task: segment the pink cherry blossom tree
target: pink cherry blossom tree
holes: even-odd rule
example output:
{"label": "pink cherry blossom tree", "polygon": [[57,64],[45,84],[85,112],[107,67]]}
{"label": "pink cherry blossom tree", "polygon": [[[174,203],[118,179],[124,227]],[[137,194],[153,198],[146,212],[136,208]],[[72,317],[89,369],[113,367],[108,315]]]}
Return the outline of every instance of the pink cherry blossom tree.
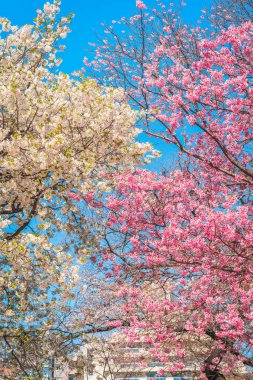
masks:
{"label": "pink cherry blossom tree", "polygon": [[251,90],[252,78],[251,64],[252,56],[252,21],[241,22],[237,25],[231,25],[226,29],[220,29],[219,33],[209,32],[199,26],[194,28],[182,24],[179,16],[173,10],[173,6],[169,9],[162,7],[149,11],[141,10],[129,20],[120,20],[127,32],[121,37],[116,26],[106,27],[107,38],[97,50],[97,58],[94,63],[96,69],[105,71],[107,81],[124,87],[133,103],[141,112],[146,133],[152,137],[161,139],[176,146],[181,154],[190,157],[208,171],[217,170],[231,182],[252,180],[251,159],[250,153],[252,137],[250,129],[252,98]]}
{"label": "pink cherry blossom tree", "polygon": [[[116,195],[109,195],[103,206],[95,200],[90,202],[100,211],[104,210],[104,226],[100,232],[104,247],[100,258],[96,259],[110,281],[115,281],[118,287],[118,296],[127,300],[123,310],[128,313],[130,328],[125,330],[131,342],[146,342],[160,361],[167,363],[172,372],[184,368],[184,363],[194,346],[184,343],[191,334],[206,343],[206,348],[199,353],[194,349],[204,379],[223,379],[243,372],[246,367],[253,368],[252,355],[252,235],[252,59],[253,55],[252,42],[253,25],[249,18],[243,17],[236,23],[221,23],[219,30],[207,30],[201,27],[191,28],[183,24],[172,8],[168,9],[162,5],[160,9],[147,10],[144,6],[139,7],[138,13],[129,20],[120,20],[126,30],[122,38],[118,31],[118,26],[106,27],[107,39],[98,48],[94,68],[107,70],[106,81],[124,86],[130,99],[140,111],[146,133],[151,137],[160,139],[177,147],[180,160],[180,169],[166,176],[139,170],[116,177],[117,187]],[[171,361],[170,342],[179,348]],[[159,292],[151,292],[152,286],[158,286]]]}
{"label": "pink cherry blossom tree", "polygon": [[[129,320],[130,328],[125,330],[131,343],[142,342],[150,344],[152,351],[162,362],[169,363],[168,370],[175,371],[183,368],[196,344],[189,345],[189,336],[199,337],[201,344],[207,346],[200,353],[196,352],[195,359],[208,379],[219,379],[240,371],[247,366],[253,366],[251,355],[252,351],[252,272],[253,268],[252,255],[252,205],[239,201],[235,192],[228,188],[226,184],[209,183],[186,170],[173,172],[169,177],[159,176],[151,172],[138,170],[134,173],[127,174],[117,177],[118,185],[117,194],[108,196],[105,206],[105,223],[102,232],[104,248],[101,257],[97,257],[97,263],[103,270],[110,281],[114,280],[117,297],[124,300],[124,324]],[[178,348],[171,362],[171,349],[172,343]],[[117,326],[121,326],[119,317]]]}

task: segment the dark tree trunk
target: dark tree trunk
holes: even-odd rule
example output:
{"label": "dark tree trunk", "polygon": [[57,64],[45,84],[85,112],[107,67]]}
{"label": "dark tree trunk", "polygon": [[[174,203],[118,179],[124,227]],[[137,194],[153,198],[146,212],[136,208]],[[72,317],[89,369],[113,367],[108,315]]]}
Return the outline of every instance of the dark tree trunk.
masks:
{"label": "dark tree trunk", "polygon": [[211,370],[210,368],[205,368],[205,374],[207,379],[210,380],[222,380],[226,379],[223,374],[220,373],[218,369]]}
{"label": "dark tree trunk", "polygon": [[[220,349],[215,348],[217,349],[213,349],[210,354],[204,362],[204,372],[208,380],[222,380],[226,379],[224,375],[220,372],[220,370],[218,366],[222,360],[222,353],[225,351]],[[213,362],[214,359],[218,359],[218,364],[213,368],[214,365]]]}

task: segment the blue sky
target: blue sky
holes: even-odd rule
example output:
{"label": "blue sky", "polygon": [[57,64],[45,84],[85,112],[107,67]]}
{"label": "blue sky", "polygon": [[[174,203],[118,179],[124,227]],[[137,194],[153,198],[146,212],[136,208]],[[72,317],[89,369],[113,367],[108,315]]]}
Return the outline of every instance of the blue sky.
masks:
{"label": "blue sky", "polygon": [[[65,41],[67,48],[63,56],[63,63],[60,69],[69,73],[81,67],[83,58],[86,54],[85,49],[89,49],[88,42],[96,41],[94,35],[95,31],[102,34],[101,22],[110,23],[113,19],[117,20],[124,16],[132,16],[136,8],[135,5],[135,0],[62,0],[62,15],[66,15],[72,12],[76,15],[71,25],[72,32]],[[31,23],[36,14],[36,9],[41,8],[44,2],[43,0],[10,0],[8,1],[0,1],[0,16],[9,18],[12,23],[20,26],[27,23]],[[201,10],[211,0],[186,0],[187,5],[184,9],[184,16],[186,21],[194,22],[199,18]],[[155,0],[147,0],[145,4],[155,4]],[[164,0],[164,5],[169,5],[173,0]]]}

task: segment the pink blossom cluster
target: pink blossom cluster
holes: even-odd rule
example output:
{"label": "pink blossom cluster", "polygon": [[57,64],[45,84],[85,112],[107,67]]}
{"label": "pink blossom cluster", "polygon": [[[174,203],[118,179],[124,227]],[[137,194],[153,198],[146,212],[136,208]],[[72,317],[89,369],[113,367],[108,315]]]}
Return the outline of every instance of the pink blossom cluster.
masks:
{"label": "pink blossom cluster", "polygon": [[138,9],[143,10],[147,8],[147,6],[143,3],[144,2],[140,0],[136,0],[136,4],[137,8],[140,8]]}
{"label": "pink blossom cluster", "polygon": [[[146,64],[145,76],[146,80],[146,86],[150,89],[149,98],[151,113],[160,121],[166,124],[167,139],[179,147],[183,152],[187,152],[201,160],[205,166],[218,167],[233,177],[239,168],[242,176],[249,175],[251,156],[249,149],[245,149],[252,139],[252,130],[248,127],[252,122],[252,91],[251,84],[252,68],[250,63],[253,58],[252,38],[253,26],[249,21],[239,26],[231,26],[214,39],[202,39],[198,42],[199,58],[186,65],[180,54],[182,47],[178,44],[169,45],[168,41],[173,40],[170,29],[166,28],[167,34],[160,39],[160,43],[154,51],[150,64]],[[195,132],[180,145],[176,133],[183,125],[190,131],[189,126],[195,127]],[[186,29],[182,30],[180,38],[189,43],[191,38]],[[165,62],[171,60],[171,65],[165,70]]]}
{"label": "pink blossom cluster", "polygon": [[[243,354],[244,348],[251,346],[253,342],[250,335],[250,327],[253,322],[253,290],[252,286],[253,268],[252,252],[253,236],[253,227],[251,217],[253,210],[252,205],[238,202],[236,186],[230,189],[223,183],[200,181],[195,173],[184,171],[175,171],[168,177],[138,169],[135,173],[126,173],[117,177],[118,194],[108,196],[105,204],[107,219],[106,227],[108,235],[124,245],[124,254],[120,255],[116,249],[113,253],[112,248],[104,250],[101,266],[118,284],[118,297],[126,300],[124,311],[128,316],[131,329],[126,331],[131,342],[143,341],[152,347],[152,353],[162,362],[169,362],[171,353],[167,346],[170,341],[177,347],[176,352],[177,361],[170,365],[170,370],[176,371],[183,367],[184,360],[188,354],[185,338],[190,339],[189,335],[202,337],[203,341],[212,337],[209,344],[212,349],[222,350],[224,363],[232,358],[235,365],[246,360]],[[114,325],[120,326],[120,320]],[[225,345],[229,340],[230,346]]]}

